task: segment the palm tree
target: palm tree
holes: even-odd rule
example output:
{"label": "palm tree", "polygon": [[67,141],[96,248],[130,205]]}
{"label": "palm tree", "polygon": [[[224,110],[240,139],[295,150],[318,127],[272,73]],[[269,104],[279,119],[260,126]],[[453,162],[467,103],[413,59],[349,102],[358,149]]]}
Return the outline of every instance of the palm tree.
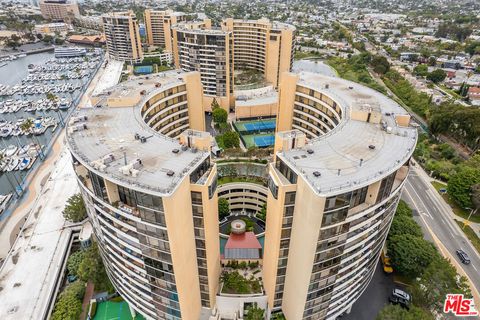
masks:
{"label": "palm tree", "polygon": [[[25,132],[26,132],[32,128],[34,124],[32,119],[30,118],[29,118],[23,122],[20,126],[21,129]],[[40,144],[39,144],[38,140],[35,135],[32,134],[31,137],[33,143],[34,138],[36,143],[39,147],[39,152],[37,148],[37,156],[40,155],[42,159],[44,156],[43,151]]]}

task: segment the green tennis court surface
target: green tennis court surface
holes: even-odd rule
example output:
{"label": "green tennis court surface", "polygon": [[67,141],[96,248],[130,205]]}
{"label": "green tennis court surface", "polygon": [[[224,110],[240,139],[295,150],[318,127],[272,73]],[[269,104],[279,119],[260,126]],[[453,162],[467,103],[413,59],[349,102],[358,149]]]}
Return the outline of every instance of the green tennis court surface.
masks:
{"label": "green tennis court surface", "polygon": [[242,121],[238,121],[234,123],[234,124],[238,130],[238,131],[245,132],[251,132],[270,131],[274,131],[276,126],[276,120],[274,119],[266,119],[268,120],[264,120]]}
{"label": "green tennis court surface", "polygon": [[138,314],[135,318],[132,318],[128,305],[125,301],[121,302],[116,302],[109,301],[105,302],[102,302],[97,305],[96,313],[93,319],[96,320],[133,320],[131,319],[140,320],[144,320],[144,317]]}
{"label": "green tennis court surface", "polygon": [[274,145],[274,140],[275,138],[273,134],[265,134],[263,135],[242,135],[243,140],[246,147],[247,148],[254,147],[258,147],[262,148],[272,146]]}

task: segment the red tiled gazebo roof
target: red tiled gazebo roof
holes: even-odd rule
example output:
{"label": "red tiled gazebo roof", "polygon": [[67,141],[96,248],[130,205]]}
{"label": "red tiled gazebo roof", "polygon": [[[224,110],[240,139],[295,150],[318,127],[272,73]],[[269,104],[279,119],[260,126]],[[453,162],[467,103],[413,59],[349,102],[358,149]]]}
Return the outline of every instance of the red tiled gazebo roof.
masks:
{"label": "red tiled gazebo roof", "polygon": [[253,232],[246,232],[242,234],[237,234],[231,233],[227,242],[225,246],[225,249],[261,249],[262,247],[258,240]]}

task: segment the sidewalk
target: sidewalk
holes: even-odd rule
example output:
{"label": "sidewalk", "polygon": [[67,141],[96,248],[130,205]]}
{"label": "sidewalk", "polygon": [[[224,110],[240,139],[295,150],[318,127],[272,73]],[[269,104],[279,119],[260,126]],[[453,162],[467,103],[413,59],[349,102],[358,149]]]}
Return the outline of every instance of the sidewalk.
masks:
{"label": "sidewalk", "polygon": [[87,284],[83,300],[82,307],[82,312],[79,319],[81,320],[85,320],[87,318],[90,301],[93,297],[94,291],[94,285],[90,280]]}

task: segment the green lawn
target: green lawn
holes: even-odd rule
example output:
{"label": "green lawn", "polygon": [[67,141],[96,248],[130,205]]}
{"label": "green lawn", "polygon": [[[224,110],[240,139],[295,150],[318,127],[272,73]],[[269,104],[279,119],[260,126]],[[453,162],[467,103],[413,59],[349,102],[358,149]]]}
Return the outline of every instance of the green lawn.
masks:
{"label": "green lawn", "polygon": [[124,302],[116,302],[109,301],[105,302],[102,302],[97,305],[96,312],[93,320],[131,320],[133,319],[138,320],[142,320],[145,318],[139,314],[134,318],[132,318],[127,302],[123,301]]}
{"label": "green lawn", "polygon": [[480,238],[478,234],[476,234],[474,230],[469,226],[464,226],[463,222],[462,222],[455,220],[456,222],[463,231],[472,244],[474,246],[478,253],[480,253]]}
{"label": "green lawn", "polygon": [[[448,193],[443,193],[445,194],[441,194],[442,198],[447,202],[452,209],[454,213],[458,216],[462,218],[467,219],[470,213],[469,211],[462,208],[456,203],[454,199],[449,196]],[[432,184],[438,192],[441,188],[447,188],[447,184],[441,183],[433,180]],[[480,223],[480,215],[476,214],[471,216],[470,221],[477,223]]]}

